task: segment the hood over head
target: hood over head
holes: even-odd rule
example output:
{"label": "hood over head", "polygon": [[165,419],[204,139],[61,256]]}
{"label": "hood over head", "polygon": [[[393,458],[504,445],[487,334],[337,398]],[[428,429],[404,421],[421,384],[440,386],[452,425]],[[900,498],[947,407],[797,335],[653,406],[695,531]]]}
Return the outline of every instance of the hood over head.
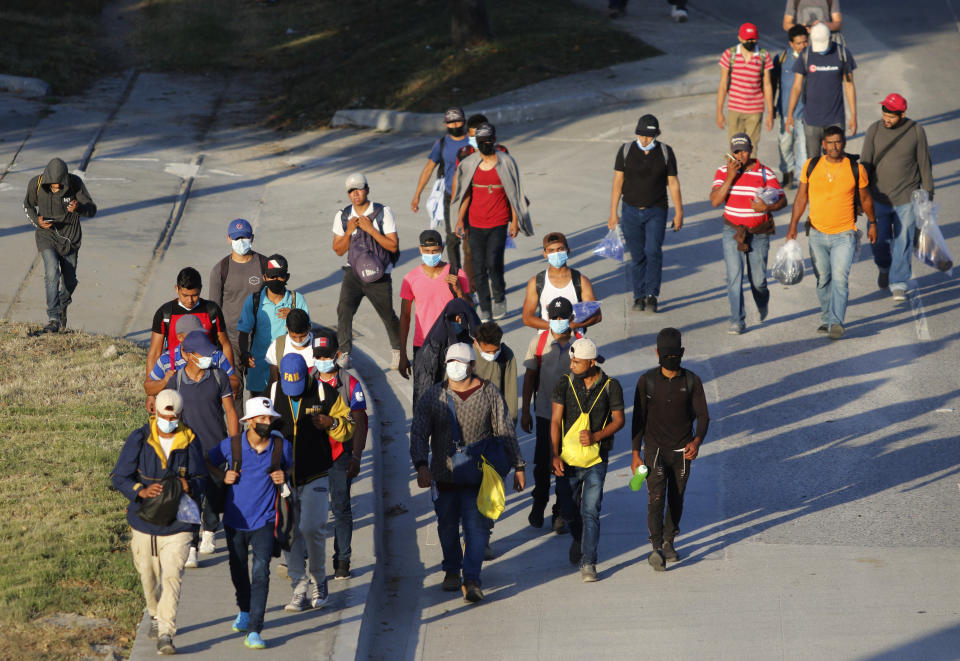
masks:
{"label": "hood over head", "polygon": [[55,183],[67,188],[69,184],[69,172],[66,164],[61,158],[54,158],[49,161],[42,176],[42,185],[47,186]]}

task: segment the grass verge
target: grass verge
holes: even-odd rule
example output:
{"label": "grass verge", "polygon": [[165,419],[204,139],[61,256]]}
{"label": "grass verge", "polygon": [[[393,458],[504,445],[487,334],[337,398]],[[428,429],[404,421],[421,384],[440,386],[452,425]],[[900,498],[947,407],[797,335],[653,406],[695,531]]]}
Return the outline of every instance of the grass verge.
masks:
{"label": "grass verge", "polygon": [[[0,502],[4,502],[4,515],[0,520],[0,657],[6,660],[67,659],[91,655],[91,644],[110,644],[128,648],[144,605],[140,585],[127,548],[126,499],[109,489],[109,475],[127,433],[143,423],[142,393],[135,385],[141,381],[145,352],[134,344],[114,338],[73,333],[27,338],[25,325],[0,323],[0,439]],[[51,613],[71,613],[109,619],[110,626],[86,630],[42,626],[35,619]],[[103,353],[112,343],[119,350],[113,358],[103,358]]]}
{"label": "grass verge", "polygon": [[611,26],[605,16],[565,0],[487,0],[494,40],[466,51],[452,47],[449,16],[446,0],[375,0],[353,4],[336,0],[281,0],[274,5],[250,0],[145,0],[138,5],[134,38],[142,67],[152,70],[215,73],[262,72],[272,78],[278,92],[268,100],[274,124],[296,128],[325,125],[337,109],[363,107],[438,112],[449,106],[467,104],[552,77],[588,70],[659,54],[657,50]]}

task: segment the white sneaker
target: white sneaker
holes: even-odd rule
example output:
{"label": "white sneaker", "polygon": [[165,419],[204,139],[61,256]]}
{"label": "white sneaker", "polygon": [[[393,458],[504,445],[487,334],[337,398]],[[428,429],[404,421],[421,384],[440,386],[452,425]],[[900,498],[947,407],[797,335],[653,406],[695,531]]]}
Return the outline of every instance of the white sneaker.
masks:
{"label": "white sneaker", "polygon": [[310,604],[312,608],[318,608],[322,606],[327,602],[328,596],[328,588],[326,578],[321,585],[311,582],[310,599]]}
{"label": "white sneaker", "polygon": [[187,559],[185,563],[185,568],[197,568],[198,564],[197,549],[194,547],[190,547]]}
{"label": "white sneaker", "polygon": [[199,554],[207,555],[215,553],[215,533],[212,531],[201,531],[201,541],[198,550]]}
{"label": "white sneaker", "polygon": [[352,365],[349,353],[341,353],[340,357],[337,359],[337,363],[341,368],[346,369],[350,369]]}
{"label": "white sneaker", "polygon": [[393,370],[397,370],[399,367],[400,357],[401,353],[399,349],[392,349],[392,355],[390,367]]}
{"label": "white sneaker", "polygon": [[898,301],[907,301],[907,294],[905,289],[901,289],[891,289],[893,300]]}
{"label": "white sneaker", "polygon": [[301,583],[294,591],[291,600],[284,608],[284,610],[292,612],[300,612],[310,608],[310,602],[307,596],[307,587],[305,583]]}
{"label": "white sneaker", "polygon": [[681,23],[686,22],[688,15],[685,9],[678,8],[674,6],[671,10],[671,16],[676,22]]}

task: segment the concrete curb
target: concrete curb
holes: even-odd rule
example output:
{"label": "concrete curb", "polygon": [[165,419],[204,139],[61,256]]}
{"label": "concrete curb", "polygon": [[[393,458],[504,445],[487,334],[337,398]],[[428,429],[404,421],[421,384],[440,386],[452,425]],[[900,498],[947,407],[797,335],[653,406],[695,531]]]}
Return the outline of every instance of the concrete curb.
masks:
{"label": "concrete curb", "polygon": [[16,93],[28,97],[42,97],[47,95],[50,90],[50,85],[41,79],[10,75],[6,74],[0,74],[0,90]]}

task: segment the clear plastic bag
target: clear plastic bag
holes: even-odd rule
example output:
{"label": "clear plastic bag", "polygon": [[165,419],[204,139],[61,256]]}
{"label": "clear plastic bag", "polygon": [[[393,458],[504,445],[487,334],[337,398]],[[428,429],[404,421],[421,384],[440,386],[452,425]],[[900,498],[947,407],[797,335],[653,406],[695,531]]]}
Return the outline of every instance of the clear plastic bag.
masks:
{"label": "clear plastic bag", "polygon": [[582,301],[573,304],[574,321],[581,322],[595,315],[600,309],[601,305],[601,301]]}
{"label": "clear plastic bag", "polygon": [[425,204],[425,207],[429,217],[430,223],[430,228],[441,232],[444,225],[444,208],[443,201],[445,189],[444,177],[438,177],[431,189]]}
{"label": "clear plastic bag", "polygon": [[796,239],[786,241],[776,253],[772,270],[773,277],[783,285],[794,285],[801,282],[804,274],[802,248]]}
{"label": "clear plastic bag", "polygon": [[187,523],[200,525],[201,521],[199,508],[196,502],[187,494],[183,493],[180,499],[177,513],[176,520]]}
{"label": "clear plastic bag", "polygon": [[510,249],[516,249],[517,247],[514,238],[508,234],[506,239],[505,246],[505,250]]}
{"label": "clear plastic bag", "polygon": [[782,189],[773,187],[765,187],[758,190],[755,197],[768,205],[773,205],[777,203],[784,194]]}
{"label": "clear plastic bag", "polygon": [[916,217],[917,232],[916,245],[916,256],[929,265],[952,276],[953,262],[936,219],[939,206],[931,201],[927,192],[921,189],[913,192],[912,201]]}
{"label": "clear plastic bag", "polygon": [[598,256],[614,260],[619,262],[623,262],[624,252],[624,241],[621,229],[619,225],[612,230],[611,229],[601,242],[595,247],[593,252]]}

